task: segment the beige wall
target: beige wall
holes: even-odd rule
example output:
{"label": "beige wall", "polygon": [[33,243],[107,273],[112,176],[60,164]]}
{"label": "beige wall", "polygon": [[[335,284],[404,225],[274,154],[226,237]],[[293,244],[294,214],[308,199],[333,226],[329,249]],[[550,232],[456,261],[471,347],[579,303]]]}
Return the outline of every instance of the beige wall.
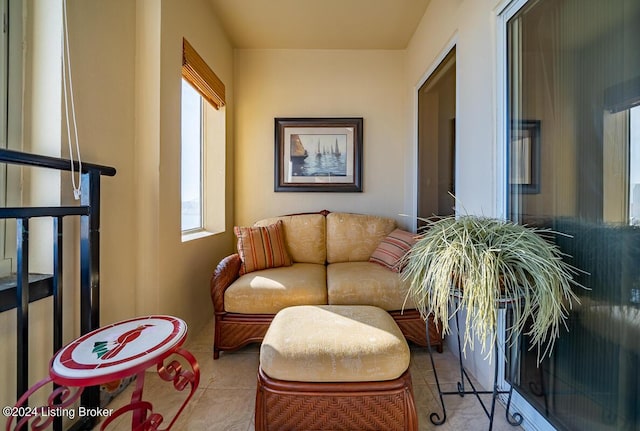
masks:
{"label": "beige wall", "polygon": [[[361,212],[395,217],[401,223],[408,222],[398,215],[404,212],[405,191],[404,172],[407,168],[403,155],[407,143],[406,122],[408,100],[404,88],[404,51],[302,50],[237,50],[235,56],[236,78],[236,219],[237,224],[246,225],[264,217],[298,212],[323,210]],[[364,117],[363,169],[363,193],[306,193],[274,192],[274,117]]]}
{"label": "beige wall", "polygon": [[[209,293],[209,280],[217,262],[232,251],[233,201],[234,192],[232,175],[234,155],[233,144],[234,104],[233,51],[207,0],[171,0],[162,2],[160,101],[159,213],[158,266],[158,308],[163,312],[183,317],[195,331],[212,318],[213,311]],[[227,183],[226,206],[219,211],[226,211],[226,229],[224,233],[182,243],[180,227],[181,200],[180,195],[180,121],[182,37],[188,40],[225,84],[227,103]]]}
{"label": "beige wall", "polygon": [[[101,177],[101,242],[100,246],[101,324],[109,323],[136,314],[134,301],[136,266],[135,248],[130,246],[136,236],[135,214],[130,210],[135,207],[136,197],[134,185],[135,180],[134,143],[135,132],[133,67],[135,55],[135,3],[125,0],[118,0],[111,2],[89,1],[69,1],[67,5],[73,82],[78,130],[82,160],[115,167],[117,171],[116,177]],[[64,154],[69,155],[65,146]]]}
{"label": "beige wall", "polygon": [[[227,85],[229,107],[233,98],[233,57],[231,48],[206,0],[175,1],[119,0],[110,2],[94,1],[75,1],[69,3],[74,67],[74,87],[77,93],[78,124],[83,128],[82,153],[84,160],[115,166],[118,172],[114,178],[103,178],[101,256],[101,323],[105,324],[132,316],[153,313],[172,314],[185,319],[195,332],[212,317],[207,284],[215,262],[230,251],[230,232],[183,243],[180,237],[180,106],[182,38],[186,37]],[[232,188],[229,188],[227,207],[232,208]],[[229,130],[233,110],[227,109]],[[232,134],[227,139],[230,151]],[[233,219],[230,210],[227,219]]]}
{"label": "beige wall", "polygon": [[[209,279],[215,264],[232,250],[233,190],[233,133],[227,134],[227,194],[226,210],[227,228],[225,233],[182,243],[180,221],[180,103],[182,36],[187,37],[227,86],[227,130],[233,130],[233,52],[207,0],[109,0],[68,0],[68,8],[73,82],[81,153],[84,161],[113,166],[117,169],[117,176],[102,178],[101,259],[101,325],[142,314],[157,313],[176,315],[186,320],[192,333],[196,333],[213,317],[209,294]],[[49,138],[57,145],[52,154],[67,154],[64,124],[60,124],[60,74],[42,74],[43,78],[58,76],[58,81],[43,88],[35,73],[27,72],[27,97],[34,97],[46,90],[58,95],[50,115],[43,115],[41,107],[28,104],[24,145],[37,139],[32,148],[52,155],[39,144]],[[51,351],[50,316],[51,300],[44,300],[32,305],[32,382],[45,376]],[[6,383],[0,391],[0,405],[15,403],[15,311],[0,315],[0,342],[7,347],[0,356],[5,364],[0,380]],[[65,257],[65,301],[72,300],[66,310],[73,316],[77,301],[77,277],[73,276],[78,256],[77,243],[67,241]],[[70,180],[65,173],[55,184],[62,184],[61,201],[72,205]],[[65,331],[65,342],[79,335],[77,319],[71,331]],[[27,36],[26,51],[31,56],[34,43],[42,42],[34,36]],[[52,6],[51,0],[33,0],[29,5],[40,5],[40,11]],[[72,240],[76,224],[64,223]],[[60,13],[61,0],[57,0],[55,9]],[[33,185],[32,189],[42,194],[42,189]],[[42,134],[53,127],[54,133]],[[57,192],[47,197],[57,199]],[[40,66],[36,72],[47,71]]]}

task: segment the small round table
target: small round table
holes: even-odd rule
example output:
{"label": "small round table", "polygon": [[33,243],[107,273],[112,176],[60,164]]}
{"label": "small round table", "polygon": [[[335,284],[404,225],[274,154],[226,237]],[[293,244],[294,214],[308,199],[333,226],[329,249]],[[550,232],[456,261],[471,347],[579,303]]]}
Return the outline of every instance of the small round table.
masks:
{"label": "small round table", "polygon": [[[16,403],[16,408],[23,417],[18,420],[15,429],[20,429],[31,421],[31,429],[43,429],[77,401],[85,387],[104,384],[136,374],[136,386],[129,404],[114,411],[94,407],[90,409],[82,407],[77,413],[107,416],[100,429],[103,430],[119,416],[132,412],[132,430],[157,430],[164,420],[162,415],[154,411],[151,403],[142,400],[145,370],[155,364],[159,376],[165,381],[172,382],[176,390],[183,391],[189,386],[190,390],[182,405],[164,430],[169,430],[191,398],[199,383],[199,366],[193,355],[181,347],[187,337],[187,324],[179,318],[163,315],[152,315],[123,321],[97,329],[75,340],[60,350],[51,360],[49,376],[30,388]],[[20,408],[31,395],[43,386],[52,382],[57,386],[49,396],[47,406],[36,408]],[[165,359],[172,355],[182,356],[192,369],[184,369],[181,363],[175,359],[166,364]],[[10,418],[5,429],[10,430],[14,418]]]}

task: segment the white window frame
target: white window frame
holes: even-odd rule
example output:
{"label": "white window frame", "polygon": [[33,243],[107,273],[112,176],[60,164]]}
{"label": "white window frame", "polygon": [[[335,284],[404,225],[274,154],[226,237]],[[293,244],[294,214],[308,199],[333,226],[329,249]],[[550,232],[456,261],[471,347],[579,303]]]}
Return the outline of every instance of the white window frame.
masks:
{"label": "white window frame", "polygon": [[[189,235],[204,230],[204,222],[205,218],[204,205],[204,200],[205,194],[203,177],[204,175],[204,152],[205,147],[204,143],[205,139],[204,120],[205,103],[202,97],[189,83],[186,79],[182,78],[181,87],[181,93],[182,95],[185,87],[190,88],[193,94],[198,99],[199,109],[199,117],[196,122],[195,119],[189,119],[189,125],[192,121],[198,124],[197,151],[197,162],[199,165],[199,177],[197,180],[198,185],[199,219],[199,226],[184,228],[184,220],[185,214],[182,205],[184,201],[183,190],[185,176],[182,168],[185,167],[181,164],[181,229],[183,235]],[[185,148],[184,133],[186,111],[185,113],[184,106],[181,102],[181,162],[183,161],[186,152]],[[191,153],[190,156],[195,157]]]}
{"label": "white window frame", "polygon": [[[458,42],[458,33],[456,32],[447,42],[434,60],[425,71],[416,84],[413,89],[413,106],[414,110],[412,131],[413,135],[412,140],[413,168],[412,170],[413,174],[411,179],[412,189],[411,195],[412,195],[411,209],[412,213],[411,229],[415,232],[418,228],[419,223],[418,216],[418,178],[419,158],[417,157],[419,144],[418,140],[419,114],[419,93],[420,89],[431,76],[453,48],[457,48]],[[456,86],[456,118],[459,118],[459,92]],[[455,178],[459,178],[458,166],[459,166],[457,154],[454,162],[455,172],[454,174]],[[456,126],[455,141],[454,146],[458,144],[457,124]],[[458,71],[456,67],[456,81],[459,82]]]}

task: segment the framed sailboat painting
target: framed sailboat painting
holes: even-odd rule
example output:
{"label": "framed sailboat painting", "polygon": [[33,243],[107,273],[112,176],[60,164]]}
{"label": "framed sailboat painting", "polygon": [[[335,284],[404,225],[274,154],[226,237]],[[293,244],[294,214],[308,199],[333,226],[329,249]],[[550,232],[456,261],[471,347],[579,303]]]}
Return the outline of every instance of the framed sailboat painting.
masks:
{"label": "framed sailboat painting", "polygon": [[274,191],[279,192],[362,192],[362,168],[363,118],[275,118],[275,176]]}

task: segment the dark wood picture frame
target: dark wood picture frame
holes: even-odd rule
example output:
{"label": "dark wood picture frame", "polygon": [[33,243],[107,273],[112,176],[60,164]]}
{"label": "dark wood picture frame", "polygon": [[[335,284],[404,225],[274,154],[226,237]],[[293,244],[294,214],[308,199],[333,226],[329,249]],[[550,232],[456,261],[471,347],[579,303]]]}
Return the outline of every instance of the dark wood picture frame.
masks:
{"label": "dark wood picture frame", "polygon": [[356,117],[352,118],[275,118],[274,192],[362,192],[363,118]]}
{"label": "dark wood picture frame", "polygon": [[541,168],[540,163],[540,120],[521,120],[519,121],[513,121],[510,133],[509,148],[510,167],[509,172],[509,181],[512,191],[524,194],[535,194],[540,193],[540,172]]}

